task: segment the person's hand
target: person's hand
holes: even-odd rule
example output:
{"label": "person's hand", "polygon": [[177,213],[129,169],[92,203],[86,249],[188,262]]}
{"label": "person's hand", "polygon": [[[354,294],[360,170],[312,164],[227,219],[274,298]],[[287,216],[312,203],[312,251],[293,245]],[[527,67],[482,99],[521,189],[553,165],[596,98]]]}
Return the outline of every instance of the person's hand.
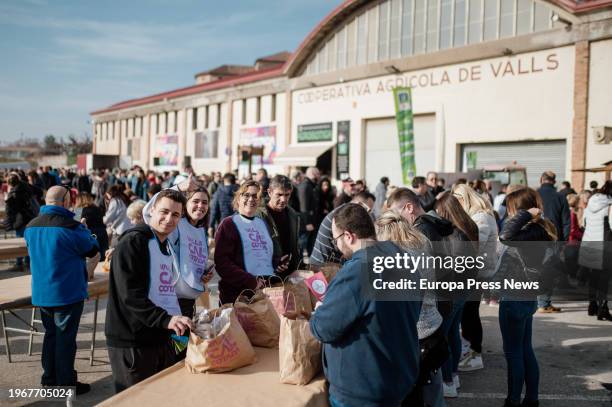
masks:
{"label": "person's hand", "polygon": [[88,226],[87,225],[86,218],[81,218],[80,223],[86,227],[87,228]]}
{"label": "person's hand", "polygon": [[200,185],[197,180],[197,179],[194,178],[192,174],[190,174],[186,180],[182,182],[178,185],[179,191],[184,192],[188,192],[197,190],[200,186]]}
{"label": "person's hand", "polygon": [[255,290],[261,289],[265,287],[265,280],[260,278],[257,279],[257,284]]}
{"label": "person's hand", "polygon": [[317,301],[315,304],[315,305],[314,309],[316,310],[317,308],[323,304],[323,302],[321,301]]}
{"label": "person's hand", "polygon": [[189,317],[181,316],[172,316],[172,317],[168,325],[168,330],[173,330],[179,336],[183,336],[187,329],[193,329],[193,325],[192,321]]}
{"label": "person's hand", "polygon": [[213,276],[215,271],[216,271],[214,263],[212,263],[211,266],[208,267],[206,272],[202,277],[202,282],[205,286],[211,280]]}
{"label": "person's hand", "polygon": [[541,214],[541,210],[538,208],[531,208],[527,210],[531,215],[534,219],[539,217]]}
{"label": "person's hand", "polygon": [[111,257],[114,250],[112,247],[111,249],[107,249],[107,251],[105,253],[105,257],[106,259],[110,259],[110,257]]}
{"label": "person's hand", "polygon": [[306,230],[309,232],[314,231],[314,225],[312,224],[307,224],[306,226]]}

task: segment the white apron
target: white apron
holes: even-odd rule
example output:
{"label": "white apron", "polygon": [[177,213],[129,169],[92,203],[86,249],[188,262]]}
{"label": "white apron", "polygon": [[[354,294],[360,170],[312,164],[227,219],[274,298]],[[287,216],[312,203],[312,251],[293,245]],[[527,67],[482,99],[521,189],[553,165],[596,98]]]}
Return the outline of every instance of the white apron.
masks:
{"label": "white apron", "polygon": [[181,298],[195,299],[206,290],[201,280],[206,269],[208,257],[208,246],[206,234],[204,228],[197,228],[191,225],[186,218],[182,218],[178,224],[179,236],[178,246],[180,278],[175,287],[177,296]]}
{"label": "white apron", "polygon": [[243,248],[245,269],[249,274],[256,276],[269,276],[274,274],[272,261],[273,255],[273,243],[265,223],[262,219],[256,217],[252,220],[246,218],[236,213],[232,218],[239,232]]}
{"label": "white apron", "polygon": [[150,259],[150,274],[149,299],[156,305],[164,309],[170,316],[178,316],[182,315],[175,290],[173,278],[173,256],[163,254],[160,249],[158,239],[155,237],[150,239],[148,244]]}

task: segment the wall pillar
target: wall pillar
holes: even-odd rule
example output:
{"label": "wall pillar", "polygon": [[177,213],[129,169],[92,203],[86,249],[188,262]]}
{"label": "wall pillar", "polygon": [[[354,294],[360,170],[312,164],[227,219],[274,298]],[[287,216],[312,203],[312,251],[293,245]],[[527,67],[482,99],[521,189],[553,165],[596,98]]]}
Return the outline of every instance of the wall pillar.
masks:
{"label": "wall pillar", "polygon": [[588,41],[580,41],[575,44],[575,63],[573,104],[574,110],[573,125],[571,143],[571,155],[570,162],[572,185],[575,190],[579,191],[584,188],[585,177],[585,173],[573,170],[585,169],[586,163],[586,151],[588,131],[588,100],[590,57],[590,45]]}

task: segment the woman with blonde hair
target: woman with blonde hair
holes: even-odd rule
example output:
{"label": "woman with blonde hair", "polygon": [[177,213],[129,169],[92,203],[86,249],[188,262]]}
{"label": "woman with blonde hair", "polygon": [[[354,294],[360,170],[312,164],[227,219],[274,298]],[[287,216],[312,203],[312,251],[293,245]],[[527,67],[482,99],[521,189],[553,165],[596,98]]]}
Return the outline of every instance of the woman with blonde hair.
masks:
{"label": "woman with blonde hair", "polygon": [[[426,291],[423,296],[422,304],[417,326],[419,344],[421,351],[421,368],[417,382],[413,390],[406,399],[403,404],[439,406],[444,405],[442,386],[442,374],[440,368],[448,355],[448,345],[442,329],[443,318],[437,309],[435,291]],[[377,237],[378,241],[391,241],[407,251],[417,251],[418,254],[431,252],[431,242],[420,232],[416,229],[395,210],[389,210],[382,213],[375,223]],[[431,269],[420,269],[421,278],[425,278],[429,281],[435,281],[435,270]]]}
{"label": "woman with blonde hair", "polygon": [[256,216],[258,208],[262,203],[262,189],[258,181],[246,180],[235,193],[233,201],[233,208],[238,212],[222,220],[215,235],[215,252],[214,256],[216,271],[220,277],[219,286],[219,296],[222,303],[233,303],[243,290],[247,289],[254,290],[263,285],[262,280],[276,274],[283,274],[287,269],[287,263],[281,263],[279,259],[274,258],[272,237],[265,221]]}
{"label": "woman with blonde hair", "polygon": [[[473,189],[467,185],[460,184],[453,187],[452,192],[462,206],[465,211],[476,224],[478,228],[479,254],[485,258],[485,267],[478,277],[485,278],[490,277],[494,271],[496,262],[496,248],[498,240],[498,233],[497,224],[491,204]],[[463,338],[470,343],[470,350],[460,362],[458,367],[459,371],[472,371],[484,368],[482,357],[482,344],[483,334],[482,325],[479,313],[480,301],[471,301],[465,302],[461,324]]]}
{"label": "woman with blonde hair", "polygon": [[[451,192],[443,192],[434,205],[435,212],[442,218],[452,223],[454,228],[453,234],[449,236],[450,246],[450,256],[465,256],[476,257],[478,253],[478,242],[479,236],[478,227],[461,205],[458,199]],[[467,291],[455,293],[449,297],[452,308],[450,315],[444,317],[443,328],[448,339],[451,355],[442,367],[443,382],[443,389],[445,397],[457,397],[457,390],[460,386],[458,374],[458,369],[462,354],[460,327],[464,305],[469,296]],[[472,267],[460,273],[456,272],[446,273],[445,278],[452,279],[466,284],[468,278],[475,278],[477,273],[476,267]]]}

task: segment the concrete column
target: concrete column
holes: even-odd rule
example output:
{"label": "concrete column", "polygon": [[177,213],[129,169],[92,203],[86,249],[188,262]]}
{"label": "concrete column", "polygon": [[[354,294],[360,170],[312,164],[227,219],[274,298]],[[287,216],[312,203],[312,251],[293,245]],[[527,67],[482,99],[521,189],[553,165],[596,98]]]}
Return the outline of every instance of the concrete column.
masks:
{"label": "concrete column", "polygon": [[[228,97],[226,104],[226,112],[227,110],[226,119],[226,137],[227,141],[226,148],[230,153],[227,158],[226,168],[226,172],[231,172],[232,168],[232,157],[235,153],[232,146],[233,146],[233,107],[234,99]],[[223,153],[225,156],[225,151]]]}
{"label": "concrete column", "polygon": [[[572,170],[580,169],[584,169],[586,164],[586,152],[588,129],[587,125],[588,121],[588,100],[589,78],[590,56],[590,45],[588,41],[580,41],[575,44],[575,62],[574,85],[574,112],[571,145],[571,154],[570,165]],[[571,175],[572,179],[572,186],[575,190],[579,191],[584,188],[585,176],[585,172],[572,171]]]}

